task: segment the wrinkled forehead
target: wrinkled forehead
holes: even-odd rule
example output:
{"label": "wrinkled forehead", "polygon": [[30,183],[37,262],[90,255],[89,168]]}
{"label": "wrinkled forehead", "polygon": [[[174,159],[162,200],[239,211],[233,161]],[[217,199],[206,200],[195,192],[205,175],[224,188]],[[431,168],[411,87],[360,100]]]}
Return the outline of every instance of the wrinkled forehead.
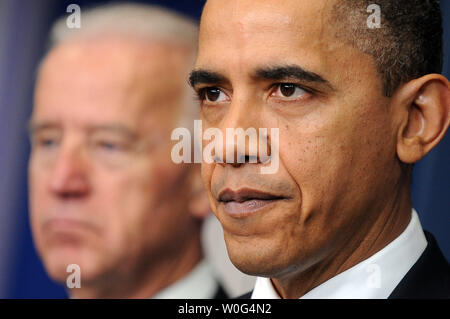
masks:
{"label": "wrinkled forehead", "polygon": [[35,108],[34,112],[48,111],[53,113],[53,109],[63,107],[81,108],[87,105],[92,105],[92,113],[111,112],[122,113],[126,116],[142,116],[147,112],[158,113],[170,120],[170,113],[177,113],[169,109],[169,105],[175,108],[186,90],[185,75],[192,64],[192,53],[186,48],[169,43],[145,41],[141,39],[105,36],[97,39],[77,39],[59,44],[48,54],[43,63],[40,70],[36,87]]}
{"label": "wrinkled forehead", "polygon": [[202,18],[200,32],[200,53],[212,42],[226,46],[233,46],[237,48],[243,48],[252,41],[258,40],[267,45],[259,49],[267,48],[274,44],[281,45],[283,41],[289,38],[305,44],[314,44],[317,40],[326,36],[325,31],[328,31],[328,22],[331,14],[334,1],[313,0],[285,0],[281,1],[267,0],[258,1],[246,0],[209,0],[205,7]]}
{"label": "wrinkled forehead", "polygon": [[102,83],[109,84],[123,85],[128,82],[133,82],[138,85],[142,83],[148,86],[159,84],[174,77],[175,73],[179,73],[184,69],[188,68],[188,62],[187,51],[183,48],[170,43],[146,41],[138,38],[126,38],[122,36],[104,36],[93,39],[77,39],[60,43],[46,57],[41,68],[38,80],[59,81],[68,77],[74,80],[81,77],[88,87],[92,84],[88,81],[99,83],[95,77],[103,77]]}

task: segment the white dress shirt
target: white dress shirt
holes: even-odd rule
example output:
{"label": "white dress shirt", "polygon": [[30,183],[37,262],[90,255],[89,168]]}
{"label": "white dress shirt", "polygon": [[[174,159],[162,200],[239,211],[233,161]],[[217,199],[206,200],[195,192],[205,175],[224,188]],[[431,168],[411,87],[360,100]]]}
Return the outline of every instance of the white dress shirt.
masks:
{"label": "white dress shirt", "polygon": [[[384,299],[388,298],[398,284],[419,258],[427,246],[427,242],[416,211],[413,208],[411,219],[406,229],[394,240],[382,249],[367,259],[319,285],[305,294],[299,299]],[[269,278],[257,277],[251,299],[280,299]]]}
{"label": "white dress shirt", "polygon": [[217,281],[215,278],[212,270],[207,262],[203,260],[188,274],[180,280],[162,290],[152,298],[157,299],[210,299],[214,297],[219,286]]}

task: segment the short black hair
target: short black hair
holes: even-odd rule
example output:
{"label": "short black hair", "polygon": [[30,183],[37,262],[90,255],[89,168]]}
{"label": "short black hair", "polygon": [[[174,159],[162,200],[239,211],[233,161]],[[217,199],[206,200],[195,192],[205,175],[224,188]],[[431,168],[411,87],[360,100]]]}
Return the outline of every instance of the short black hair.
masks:
{"label": "short black hair", "polygon": [[[377,70],[381,77],[383,84],[384,95],[390,97],[400,85],[430,73],[441,73],[443,61],[443,40],[442,17],[439,0],[338,0],[333,9],[333,21],[332,26],[336,32],[336,36],[343,38],[353,46],[374,57]],[[367,21],[372,12],[367,12],[368,6],[374,4],[380,7],[381,19],[380,28],[368,28]]]}

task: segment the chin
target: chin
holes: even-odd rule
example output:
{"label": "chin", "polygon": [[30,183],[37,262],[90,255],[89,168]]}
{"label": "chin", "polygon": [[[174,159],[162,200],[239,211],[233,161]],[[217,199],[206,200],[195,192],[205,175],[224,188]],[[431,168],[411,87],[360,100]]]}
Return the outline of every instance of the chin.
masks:
{"label": "chin", "polygon": [[74,273],[73,269],[68,271],[68,265],[75,264],[79,266],[83,285],[83,282],[95,280],[101,273],[97,256],[95,256],[95,252],[90,252],[79,248],[67,247],[54,247],[43,254],[44,265],[49,277],[65,286],[67,278]]}
{"label": "chin", "polygon": [[259,253],[245,251],[238,254],[230,254],[230,259],[235,267],[244,273],[253,276],[268,277],[273,278],[278,276],[285,271],[288,266],[282,263],[277,262],[273,259],[267,258],[267,256],[263,256]]}
{"label": "chin", "polygon": [[252,276],[274,277],[288,267],[289,263],[286,263],[285,255],[279,254],[284,250],[279,246],[260,238],[234,238],[233,235],[225,235],[226,244],[229,257],[234,266],[242,272]]}
{"label": "chin", "polygon": [[[258,236],[238,237],[225,233],[225,239],[229,257],[235,267],[244,273],[254,276],[278,278],[294,273],[301,272],[311,267],[323,258],[324,254],[324,250],[312,245],[299,245],[295,246],[295,243],[287,244],[286,239],[264,238]],[[290,250],[286,250],[289,246]]]}

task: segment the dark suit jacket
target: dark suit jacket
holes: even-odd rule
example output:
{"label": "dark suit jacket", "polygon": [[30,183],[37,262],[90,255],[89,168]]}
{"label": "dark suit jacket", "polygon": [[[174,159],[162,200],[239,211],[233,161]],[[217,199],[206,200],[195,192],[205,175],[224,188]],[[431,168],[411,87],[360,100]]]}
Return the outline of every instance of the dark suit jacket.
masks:
{"label": "dark suit jacket", "polygon": [[[391,294],[388,299],[413,299],[450,298],[450,266],[440,250],[435,239],[431,233],[424,231],[428,244],[426,248],[418,260],[403,278]],[[239,297],[239,299],[250,299],[252,291]]]}
{"label": "dark suit jacket", "polygon": [[393,299],[406,298],[410,299],[441,298],[450,298],[450,266],[440,250],[435,239],[431,233],[424,231],[428,242],[428,245],[418,260],[408,272],[394,290],[389,297],[389,299]]}

